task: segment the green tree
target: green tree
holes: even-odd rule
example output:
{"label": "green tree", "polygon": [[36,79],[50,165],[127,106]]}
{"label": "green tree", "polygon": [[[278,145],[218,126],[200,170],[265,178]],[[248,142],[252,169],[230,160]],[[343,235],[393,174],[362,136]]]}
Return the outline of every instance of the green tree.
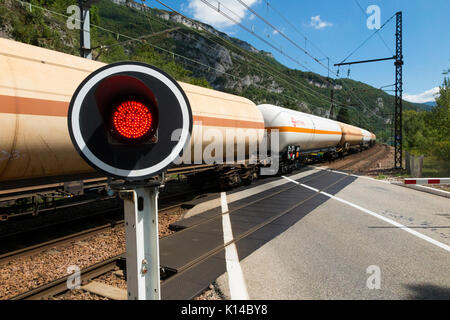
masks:
{"label": "green tree", "polygon": [[425,112],[417,112],[412,110],[408,110],[403,112],[403,141],[405,149],[410,152],[424,154],[429,154],[432,143],[432,135],[429,131],[429,127],[427,125],[426,116]]}
{"label": "green tree", "polygon": [[339,112],[337,116],[337,121],[338,121],[349,124],[350,122],[350,116],[349,112],[347,108],[342,107],[339,111]]}
{"label": "green tree", "polygon": [[[403,114],[403,133],[405,149],[411,152],[415,152],[428,155],[433,155],[443,160],[450,162],[450,80],[445,77],[443,83],[440,89],[440,95],[436,100],[436,107],[431,111],[425,112],[405,111]],[[445,70],[444,75],[450,72]]]}
{"label": "green tree", "polygon": [[[433,130],[435,134],[436,141],[434,142],[433,149],[434,154],[435,154],[442,159],[450,161],[450,82],[448,78],[445,78],[443,84],[440,88],[440,96],[436,100],[437,105],[436,106],[431,113],[430,118]],[[449,73],[447,71],[445,74]]]}

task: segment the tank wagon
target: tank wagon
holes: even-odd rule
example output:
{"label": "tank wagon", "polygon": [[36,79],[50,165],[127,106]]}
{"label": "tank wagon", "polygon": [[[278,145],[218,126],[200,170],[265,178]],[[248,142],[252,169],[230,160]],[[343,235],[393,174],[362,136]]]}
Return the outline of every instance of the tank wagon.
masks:
{"label": "tank wagon", "polygon": [[[69,135],[67,125],[67,113],[70,100],[76,88],[89,74],[105,64],[98,62],[50,50],[5,39],[0,39],[0,67],[3,71],[0,75],[0,189],[11,186],[27,186],[31,184],[42,184],[44,178],[46,182],[57,182],[73,180],[74,176],[81,178],[91,178],[96,176],[94,170],[86,164],[73,147]],[[258,144],[262,138],[264,131],[264,122],[261,114],[254,103],[246,98],[180,82],[190,102],[193,114],[194,125],[191,140],[191,150],[180,165],[171,172],[197,172],[215,167],[216,155],[203,152],[210,141],[206,135],[212,131],[226,137],[226,131],[231,129],[240,132],[253,128],[256,134],[246,137],[246,146],[244,156],[237,159],[244,163],[249,157],[249,143]],[[242,168],[236,169],[225,165],[220,168],[226,177],[236,180],[236,174],[247,179],[254,173],[254,169]],[[208,154],[215,159],[209,158]]]}
{"label": "tank wagon", "polygon": [[[91,73],[105,64],[98,62],[10,40],[0,38],[0,135],[0,200],[15,199],[24,194],[33,194],[38,189],[64,189],[67,193],[72,194],[73,181],[80,181],[85,184],[106,185],[106,178],[101,176],[85,163],[72,145],[67,126],[67,113],[70,100],[78,85]],[[169,173],[183,173],[193,177],[193,182],[200,183],[212,172],[229,186],[243,182],[249,183],[258,176],[258,171],[262,164],[257,157],[255,164],[248,160],[257,156],[249,145],[259,145],[266,131],[278,130],[280,141],[279,150],[281,157],[280,172],[290,171],[313,152],[323,152],[329,158],[353,148],[364,148],[374,144],[376,137],[366,130],[328,119],[267,104],[258,106],[246,98],[180,82],[191,104],[194,124],[189,150],[175,167],[169,169]],[[215,152],[206,152],[214,134],[226,137],[222,141],[223,154],[219,157]],[[242,137],[245,142],[244,154],[238,152],[237,142]],[[12,189],[19,190],[20,195],[10,196]],[[240,163],[227,163],[230,158]],[[230,129],[233,135],[227,135]],[[245,135],[250,130],[253,134]]]}
{"label": "tank wagon", "polygon": [[280,170],[283,173],[292,171],[303,160],[312,154],[323,153],[325,159],[331,159],[348,151],[355,148],[360,149],[372,146],[376,140],[376,136],[368,131],[351,125],[305,113],[267,104],[257,106],[263,116],[266,129],[270,131],[277,130],[279,134]]}

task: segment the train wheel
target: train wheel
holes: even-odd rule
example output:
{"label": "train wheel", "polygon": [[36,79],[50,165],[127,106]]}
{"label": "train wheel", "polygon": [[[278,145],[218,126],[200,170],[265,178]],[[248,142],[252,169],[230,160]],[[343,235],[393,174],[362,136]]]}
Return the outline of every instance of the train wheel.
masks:
{"label": "train wheel", "polygon": [[203,186],[203,182],[201,178],[195,175],[189,175],[187,179],[188,184],[194,189],[197,190],[201,190]]}
{"label": "train wheel", "polygon": [[242,180],[242,181],[245,186],[249,186],[253,181],[253,175],[249,175],[247,178],[243,179]]}
{"label": "train wheel", "polygon": [[259,169],[256,169],[253,173],[253,180],[258,180],[260,178],[259,173]]}

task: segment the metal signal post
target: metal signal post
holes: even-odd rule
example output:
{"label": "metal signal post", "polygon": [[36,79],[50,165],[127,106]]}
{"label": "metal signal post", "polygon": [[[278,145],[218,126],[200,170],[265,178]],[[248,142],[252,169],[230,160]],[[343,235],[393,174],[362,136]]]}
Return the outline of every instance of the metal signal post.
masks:
{"label": "metal signal post", "polygon": [[160,182],[155,182],[136,184],[126,187],[118,188],[120,198],[124,200],[124,209],[126,240],[126,260],[127,280],[128,300],[161,300],[160,282],[160,278],[158,216],[158,197]]}
{"label": "metal signal post", "polygon": [[[124,201],[125,217],[128,300],[141,300],[160,299],[159,235],[158,230],[158,192],[160,184],[155,178],[164,173],[174,162],[189,143],[192,130],[192,112],[188,98],[177,81],[158,68],[138,62],[119,62],[102,67],[90,74],[77,88],[71,100],[68,115],[68,128],[73,145],[80,155],[90,166],[106,175],[118,179],[110,182],[111,187],[116,190]],[[179,138],[173,139],[174,132],[179,133]]]}
{"label": "metal signal post", "polygon": [[394,64],[395,66],[395,103],[394,124],[395,128],[394,133],[394,143],[395,149],[394,168],[399,169],[403,169],[402,154],[402,94],[403,90],[402,71],[402,67],[404,63],[403,59],[402,42],[402,12],[400,11],[396,13],[396,31],[395,35],[396,41],[396,55],[392,57],[359,61],[345,62],[334,64],[334,66],[338,66],[385,61],[390,60],[395,60]]}
{"label": "metal signal post", "polygon": [[78,3],[80,10],[81,17],[80,18],[80,55],[85,58],[92,59],[91,45],[90,36],[90,14],[89,9],[92,3],[97,0],[79,0]]}
{"label": "metal signal post", "polygon": [[402,156],[402,96],[403,89],[402,88],[403,84],[402,77],[402,68],[404,63],[403,59],[402,44],[402,12],[396,12],[396,56],[395,65],[396,69],[395,76],[396,74],[395,85],[395,129],[394,135],[395,155],[395,168],[402,169],[403,165]]}

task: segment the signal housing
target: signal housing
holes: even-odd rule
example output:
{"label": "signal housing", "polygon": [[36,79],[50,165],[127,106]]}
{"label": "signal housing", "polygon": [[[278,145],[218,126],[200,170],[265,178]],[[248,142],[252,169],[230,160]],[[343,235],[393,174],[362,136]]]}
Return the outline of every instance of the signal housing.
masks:
{"label": "signal housing", "polygon": [[[192,113],[188,98],[177,82],[166,73],[152,66],[136,62],[120,62],[103,67],[90,74],[80,85],[75,92],[70,103],[68,118],[69,133],[75,147],[86,162],[94,168],[110,176],[130,180],[143,180],[159,174],[167,169],[180,154],[189,141],[192,130]],[[182,134],[173,134],[178,130]],[[176,140],[173,136],[181,138]]]}

